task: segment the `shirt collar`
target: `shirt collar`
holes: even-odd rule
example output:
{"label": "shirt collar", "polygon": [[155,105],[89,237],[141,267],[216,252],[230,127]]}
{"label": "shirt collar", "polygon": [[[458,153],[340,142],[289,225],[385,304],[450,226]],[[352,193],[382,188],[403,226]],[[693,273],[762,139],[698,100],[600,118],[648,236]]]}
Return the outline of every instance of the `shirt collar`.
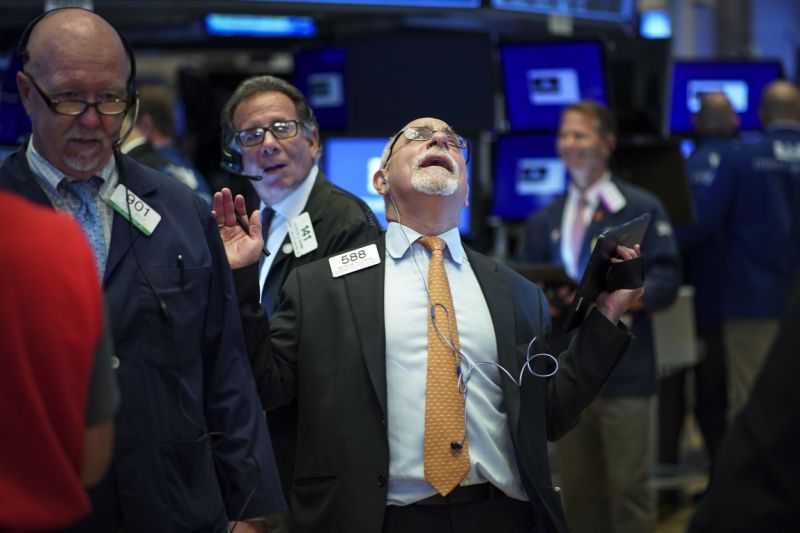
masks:
{"label": "shirt collar", "polygon": [[[405,255],[411,244],[419,238],[425,236],[408,227],[395,222],[389,222],[386,237],[386,250],[393,259],[400,259]],[[444,240],[447,246],[447,251],[454,262],[460,265],[466,260],[466,255],[460,237],[458,227],[454,227],[438,236]]]}
{"label": "shirt collar", "polygon": [[[607,182],[611,181],[611,175],[607,169],[602,176],[595,182],[588,187],[583,192],[588,206],[595,206],[598,204],[600,191],[605,187]],[[569,187],[569,191],[570,201],[576,202],[581,192],[571,183]]]}
{"label": "shirt collar", "polygon": [[[35,149],[32,135],[27,146],[26,155],[27,161],[33,173],[41,183],[53,191],[58,192],[58,185],[65,179],[72,181],[78,181],[74,178],[64,173],[52,164]],[[104,199],[110,196],[109,189],[113,188],[118,181],[118,173],[113,153],[112,155],[96,175],[101,179],[102,183],[100,187],[99,194]]]}
{"label": "shirt collar", "polygon": [[[270,206],[276,213],[285,219],[289,220],[301,214],[307,203],[314,185],[318,172],[318,165],[314,164],[308,175],[298,187],[284,198]],[[259,206],[263,210],[267,205],[262,199]]]}

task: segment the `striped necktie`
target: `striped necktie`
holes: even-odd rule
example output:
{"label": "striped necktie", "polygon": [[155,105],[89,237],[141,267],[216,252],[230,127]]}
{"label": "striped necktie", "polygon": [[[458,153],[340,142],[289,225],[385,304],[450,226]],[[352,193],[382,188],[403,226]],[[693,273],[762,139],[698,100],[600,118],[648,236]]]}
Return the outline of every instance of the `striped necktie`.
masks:
{"label": "striped necktie", "polygon": [[428,349],[424,443],[424,468],[425,478],[441,495],[447,495],[463,480],[470,470],[470,460],[465,425],[464,396],[459,392],[460,347],[455,313],[449,284],[444,267],[443,251],[447,244],[440,237],[420,237],[419,242],[431,250],[431,258],[428,274],[428,289],[431,306],[428,313]]}

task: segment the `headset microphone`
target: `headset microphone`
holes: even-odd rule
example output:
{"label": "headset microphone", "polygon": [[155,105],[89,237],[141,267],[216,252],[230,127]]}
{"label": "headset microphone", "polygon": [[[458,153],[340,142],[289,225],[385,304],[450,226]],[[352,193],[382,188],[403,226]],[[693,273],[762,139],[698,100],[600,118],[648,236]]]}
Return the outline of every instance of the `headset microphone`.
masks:
{"label": "headset microphone", "polygon": [[222,158],[220,162],[220,168],[226,172],[237,177],[246,179],[252,181],[262,181],[262,176],[243,174],[245,173],[241,172],[243,168],[242,157],[238,151],[230,149],[223,140],[222,143],[221,150]]}
{"label": "headset microphone", "polygon": [[253,181],[261,181],[263,178],[260,176],[244,174],[235,170],[229,166],[224,161],[220,161],[220,168],[226,172],[237,177],[244,178]]}
{"label": "headset microphone", "polygon": [[118,139],[113,143],[113,149],[120,149],[124,143],[131,134],[136,125],[138,119],[139,109],[139,103],[138,91],[133,96],[133,112],[128,125],[126,132]]}

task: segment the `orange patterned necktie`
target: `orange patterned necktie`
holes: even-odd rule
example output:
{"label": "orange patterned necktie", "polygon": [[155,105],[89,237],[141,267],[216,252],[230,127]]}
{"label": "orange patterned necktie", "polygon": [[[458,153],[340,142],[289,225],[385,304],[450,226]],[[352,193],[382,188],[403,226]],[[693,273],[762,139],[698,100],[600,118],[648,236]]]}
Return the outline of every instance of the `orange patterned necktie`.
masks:
{"label": "orange patterned necktie", "polygon": [[[468,443],[466,437],[464,407],[464,396],[459,392],[458,373],[460,357],[457,351],[460,347],[454,309],[449,284],[444,267],[443,252],[446,244],[440,237],[422,237],[418,241],[432,251],[428,274],[428,292],[434,312],[428,311],[428,351],[424,445],[424,466],[425,478],[441,495],[447,495],[460,483],[470,470]],[[435,326],[433,319],[431,314],[435,314]]]}

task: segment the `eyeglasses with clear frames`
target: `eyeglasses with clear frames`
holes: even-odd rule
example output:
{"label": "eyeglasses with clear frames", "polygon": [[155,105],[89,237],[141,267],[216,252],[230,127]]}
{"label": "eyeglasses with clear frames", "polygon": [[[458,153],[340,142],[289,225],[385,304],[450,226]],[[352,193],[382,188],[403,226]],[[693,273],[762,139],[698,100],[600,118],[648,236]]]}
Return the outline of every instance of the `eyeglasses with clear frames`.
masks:
{"label": "eyeglasses with clear frames", "polygon": [[462,137],[451,130],[435,130],[426,126],[419,126],[415,127],[409,127],[397,134],[391,144],[389,150],[384,166],[388,165],[388,163],[392,155],[394,147],[401,136],[410,141],[426,141],[431,139],[436,132],[441,131],[446,135],[448,144],[464,151],[465,162],[468,162],[470,154],[469,147],[469,143]]}
{"label": "eyeglasses with clear frames", "polygon": [[83,114],[88,108],[93,107],[99,114],[107,116],[113,116],[122,114],[126,112],[130,103],[127,99],[114,98],[107,100],[93,102],[89,102],[81,100],[61,100],[50,97],[36,82],[30,74],[23,72],[22,74],[28,79],[36,90],[54,113],[69,116],[77,116]]}
{"label": "eyeglasses with clear frames", "polygon": [[299,120],[288,120],[286,121],[276,121],[269,125],[250,128],[236,132],[234,138],[239,145],[246,147],[261,145],[268,130],[277,140],[283,140],[291,138],[297,135],[300,126],[306,124]]}

